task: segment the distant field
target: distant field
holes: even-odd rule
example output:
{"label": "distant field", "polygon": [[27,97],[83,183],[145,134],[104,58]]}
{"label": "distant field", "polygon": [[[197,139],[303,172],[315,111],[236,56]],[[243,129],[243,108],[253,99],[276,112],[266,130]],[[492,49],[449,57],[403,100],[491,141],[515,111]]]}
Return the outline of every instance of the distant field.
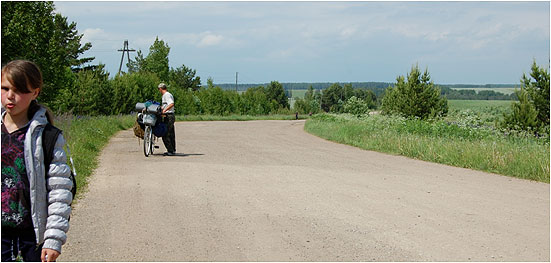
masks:
{"label": "distant field", "polygon": [[510,108],[512,101],[496,100],[448,100],[448,105],[450,110],[464,110],[469,109],[473,111],[479,112],[491,108],[500,108],[506,110]]}
{"label": "distant field", "polygon": [[512,101],[494,100],[448,100],[448,107],[449,105],[448,116],[445,118],[449,121],[467,121],[474,125],[487,125],[494,126],[503,119],[504,113],[510,113]]}
{"label": "distant field", "polygon": [[293,98],[304,98],[305,94],[308,91],[306,90],[291,90],[292,99]]}
{"label": "distant field", "polygon": [[481,91],[493,91],[501,93],[508,95],[513,94],[515,90],[515,88],[453,88],[451,89],[458,90],[475,90],[477,93]]}

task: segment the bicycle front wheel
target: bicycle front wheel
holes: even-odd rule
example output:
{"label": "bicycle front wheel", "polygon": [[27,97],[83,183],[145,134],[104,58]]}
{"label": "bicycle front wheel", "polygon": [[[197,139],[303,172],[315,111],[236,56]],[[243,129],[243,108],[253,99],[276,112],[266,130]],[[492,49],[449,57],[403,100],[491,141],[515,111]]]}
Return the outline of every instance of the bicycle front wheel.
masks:
{"label": "bicycle front wheel", "polygon": [[152,155],[153,140],[152,127],[146,125],[144,135],[144,154],[147,158],[151,153]]}

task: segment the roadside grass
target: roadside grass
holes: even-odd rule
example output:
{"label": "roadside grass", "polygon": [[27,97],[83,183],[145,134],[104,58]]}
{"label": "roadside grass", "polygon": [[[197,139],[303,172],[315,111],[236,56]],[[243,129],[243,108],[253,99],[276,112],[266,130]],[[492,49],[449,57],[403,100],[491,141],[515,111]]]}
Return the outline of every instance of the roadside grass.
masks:
{"label": "roadside grass", "polygon": [[70,115],[56,116],[54,122],[55,126],[63,130],[63,134],[69,147],[70,155],[73,159],[77,174],[76,176],[77,186],[77,197],[80,195],[87,184],[88,177],[91,175],[98,164],[98,157],[101,151],[105,146],[113,135],[119,131],[131,128],[135,120],[135,116],[131,115],[110,116],[90,117],[77,117]]}
{"label": "roadside grass", "polygon": [[320,137],[333,141],[358,147],[364,149],[398,155],[402,155],[417,159],[505,175],[520,178],[549,183],[550,164],[549,155],[549,136],[542,138],[536,138],[530,135],[521,133],[513,134],[506,134],[490,127],[474,126],[467,123],[451,123],[445,120],[438,120],[430,122],[393,116],[374,115],[361,118],[345,114],[340,115],[326,114],[315,115],[306,122],[305,127],[306,131]]}

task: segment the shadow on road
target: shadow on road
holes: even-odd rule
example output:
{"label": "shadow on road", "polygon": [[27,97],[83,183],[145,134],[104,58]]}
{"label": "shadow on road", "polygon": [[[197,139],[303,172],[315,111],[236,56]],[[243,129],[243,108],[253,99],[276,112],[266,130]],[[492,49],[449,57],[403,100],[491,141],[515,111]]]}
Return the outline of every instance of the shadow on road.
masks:
{"label": "shadow on road", "polygon": [[187,154],[183,153],[175,153],[175,155],[171,156],[164,156],[163,153],[154,153],[153,156],[165,157],[169,158],[167,157],[180,157],[197,156],[202,156],[205,154],[197,154],[191,153]]}

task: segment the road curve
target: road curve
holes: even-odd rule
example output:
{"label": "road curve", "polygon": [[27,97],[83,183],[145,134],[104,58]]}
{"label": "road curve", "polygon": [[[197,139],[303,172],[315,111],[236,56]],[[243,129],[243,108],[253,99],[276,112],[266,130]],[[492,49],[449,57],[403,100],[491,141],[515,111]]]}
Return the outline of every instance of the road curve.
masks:
{"label": "road curve", "polygon": [[223,122],[176,122],[177,157],[157,155],[165,151],[163,143],[154,156],[144,157],[141,145],[130,129],[115,135],[100,155],[98,168],[90,179],[88,190],[74,206],[68,240],[59,261],[546,261],[550,261],[550,207],[549,184],[539,183],[368,151],[327,141],[303,132],[304,121],[265,121]]}

